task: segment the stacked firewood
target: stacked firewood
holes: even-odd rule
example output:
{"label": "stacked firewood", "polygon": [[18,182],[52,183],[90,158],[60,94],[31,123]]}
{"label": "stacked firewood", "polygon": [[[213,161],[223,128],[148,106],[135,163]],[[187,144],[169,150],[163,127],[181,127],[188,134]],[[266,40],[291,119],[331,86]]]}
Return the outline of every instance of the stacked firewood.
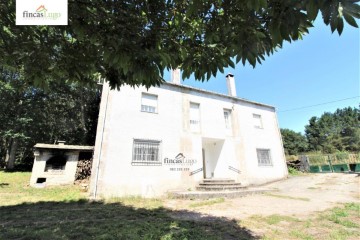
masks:
{"label": "stacked firewood", "polygon": [[92,163],[92,159],[87,159],[89,160],[80,160],[78,161],[77,170],[75,176],[75,180],[78,180],[89,179],[91,174]]}
{"label": "stacked firewood", "polygon": [[297,160],[293,161],[287,161],[287,166],[300,171],[303,169],[302,166],[301,162],[300,160]]}

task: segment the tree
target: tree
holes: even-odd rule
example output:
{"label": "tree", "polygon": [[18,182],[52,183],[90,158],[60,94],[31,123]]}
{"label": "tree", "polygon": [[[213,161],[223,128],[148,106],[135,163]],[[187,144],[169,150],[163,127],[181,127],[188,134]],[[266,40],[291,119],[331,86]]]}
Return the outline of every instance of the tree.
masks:
{"label": "tree", "polygon": [[19,162],[32,161],[32,148],[37,142],[48,143],[53,143],[59,140],[64,140],[69,144],[82,144],[93,145],[95,141],[97,119],[100,95],[97,89],[80,86],[64,82],[53,81],[49,82],[50,89],[47,91],[26,85],[18,72],[13,72],[4,68],[0,68],[0,163],[5,161],[7,169],[13,169],[15,164],[15,159]]}
{"label": "tree", "polygon": [[281,133],[285,152],[288,155],[296,155],[303,152],[306,152],[308,148],[308,145],[306,137],[300,133],[298,133],[292,130],[288,129],[281,129]]}
{"label": "tree", "polygon": [[1,69],[0,94],[0,122],[2,123],[0,126],[1,151],[4,156],[5,154],[5,161],[7,164],[7,168],[11,169],[14,168],[16,153],[20,141],[28,140],[29,138],[25,132],[33,120],[30,115],[28,103],[32,96],[31,92],[31,88],[26,88],[24,89],[18,73],[14,73],[5,69]]}
{"label": "tree", "polygon": [[333,113],[325,112],[320,118],[312,117],[309,121],[309,125],[305,125],[305,134],[308,141],[310,150],[319,151],[326,153],[332,153],[336,151],[360,151],[360,109],[348,107],[343,109],[338,109]]}
{"label": "tree", "polygon": [[344,20],[351,26],[358,27],[355,19],[360,19],[360,8],[357,4],[358,0],[243,0],[196,0],[192,1],[176,0],[127,1],[111,0],[105,1],[87,0],[69,0],[69,25],[56,27],[48,26],[15,26],[15,0],[9,0],[0,2],[0,60],[2,64],[15,69],[23,69],[24,79],[29,82],[38,86],[48,86],[48,79],[68,80],[88,84],[100,76],[108,81],[112,87],[119,87],[123,84],[153,86],[161,83],[164,70],[179,67],[183,70],[183,78],[188,78],[193,72],[196,79],[203,81],[215,76],[218,71],[223,72],[225,67],[234,67],[236,62],[249,63],[254,66],[264,60],[266,55],[270,55],[286,41],[294,41],[302,38],[320,11],[326,25],[330,25],[332,31],[341,34],[344,26]]}

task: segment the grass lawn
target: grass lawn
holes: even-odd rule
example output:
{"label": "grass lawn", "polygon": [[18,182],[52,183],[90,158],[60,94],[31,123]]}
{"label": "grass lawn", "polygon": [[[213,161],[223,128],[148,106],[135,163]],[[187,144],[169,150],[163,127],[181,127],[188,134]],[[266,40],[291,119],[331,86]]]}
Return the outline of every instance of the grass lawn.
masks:
{"label": "grass lawn", "polygon": [[[38,189],[29,187],[30,173],[6,173],[0,170],[0,239],[124,239],[159,239],[163,240],[178,239],[204,239],[208,240],[215,239],[360,239],[360,205],[355,203],[343,204],[338,207],[311,216],[307,219],[299,219],[293,216],[274,215],[268,216],[255,215],[241,220],[235,220],[217,217],[201,218],[196,209],[200,207],[209,206],[213,208],[227,200],[222,198],[197,202],[189,206],[188,210],[176,211],[164,208],[163,204],[166,199],[145,199],[133,197],[115,199],[99,202],[91,202],[86,199],[87,194],[82,192],[77,186],[55,187]],[[285,197],[281,195],[272,197]]]}
{"label": "grass lawn", "polygon": [[5,173],[0,171],[0,239],[107,239],[159,239],[163,240],[178,239],[255,239],[248,230],[238,225],[236,221],[221,218],[217,218],[212,221],[200,221],[184,220],[170,217],[176,215],[185,215],[189,212],[172,211],[162,207],[162,200],[134,198],[111,199],[105,202],[91,202],[85,199],[85,195],[75,186],[39,189],[28,187],[30,173]]}

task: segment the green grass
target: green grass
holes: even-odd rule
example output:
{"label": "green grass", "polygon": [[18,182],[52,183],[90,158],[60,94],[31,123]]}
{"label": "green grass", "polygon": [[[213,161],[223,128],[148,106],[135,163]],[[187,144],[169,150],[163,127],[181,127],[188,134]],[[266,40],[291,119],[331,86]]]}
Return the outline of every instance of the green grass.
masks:
{"label": "green grass", "polygon": [[188,206],[191,208],[193,208],[205,206],[210,206],[215,204],[222,203],[225,201],[224,198],[214,198],[216,199],[212,199],[204,201],[193,203]]}
{"label": "green grass", "polygon": [[53,201],[74,201],[84,199],[87,197],[87,194],[81,191],[79,187],[75,185],[40,188],[34,188],[29,186],[29,184],[31,173],[27,172],[8,172],[0,171],[0,206],[13,205],[28,202]]}
{"label": "green grass", "polygon": [[[187,239],[205,239],[209,240],[218,239],[260,239],[254,232],[260,232],[261,239],[301,239],[305,240],[320,239],[360,239],[360,203],[343,204],[323,212],[315,214],[305,219],[300,219],[293,216],[278,215],[262,216],[257,215],[239,221],[235,221],[227,218],[213,217],[207,218],[196,212],[187,210],[171,210],[163,207],[165,199],[146,199],[138,197],[113,198],[105,201],[94,202],[86,199],[87,194],[82,192],[77,186],[57,187],[36,189],[28,186],[30,173],[7,173],[0,171],[0,239],[52,239],[56,240],[69,239],[157,239],[164,240]],[[205,206],[215,207],[226,200],[222,198],[196,202],[187,209]],[[293,197],[284,195],[266,194],[270,196],[297,200],[308,201],[308,199]],[[234,207],[234,212],[241,208]]]}
{"label": "green grass", "polygon": [[288,167],[288,171],[289,175],[294,176],[302,175],[303,173],[302,172],[297,170],[297,169],[290,167]]}
{"label": "green grass", "polygon": [[360,203],[350,203],[316,214],[315,214],[306,219],[300,219],[289,216],[277,215],[263,216],[255,215],[242,221],[241,220],[241,225],[247,228],[259,231],[263,233],[262,239],[300,239],[304,240],[327,239],[337,239],[341,240],[350,239],[360,239],[360,228],[359,224],[360,220]]}
{"label": "green grass", "polygon": [[210,220],[203,220],[199,221],[187,220],[186,215],[202,217],[199,213],[185,211],[174,211],[162,207],[164,200],[156,199],[146,199],[138,197],[116,198],[96,202],[87,200],[86,195],[76,186],[44,188],[39,189],[28,187],[30,173],[7,173],[0,171],[0,239],[45,239],[59,240],[66,239],[127,239],[154,239],[159,240],[192,239],[196,240],[205,239],[213,240],[222,239],[256,239],[249,230],[226,218],[215,217]]}
{"label": "green grass", "polygon": [[302,231],[296,230],[292,230],[291,232],[290,230],[290,235],[298,239],[308,240],[312,240],[314,239],[311,235],[307,234]]}
{"label": "green grass", "polygon": [[346,204],[344,208],[337,207],[332,209],[329,213],[325,214],[325,218],[334,223],[350,228],[357,228],[359,227],[359,223],[348,219],[349,215],[353,212],[357,212],[357,214],[360,214],[359,208],[360,204],[359,204],[349,203],[351,204]]}

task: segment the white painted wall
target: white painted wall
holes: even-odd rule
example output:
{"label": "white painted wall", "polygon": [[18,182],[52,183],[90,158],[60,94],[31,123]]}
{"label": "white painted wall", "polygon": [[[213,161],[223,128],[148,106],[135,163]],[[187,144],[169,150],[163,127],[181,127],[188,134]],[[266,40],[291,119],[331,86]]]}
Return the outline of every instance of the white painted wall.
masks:
{"label": "white painted wall", "polygon": [[[208,167],[214,171],[214,177],[232,178],[245,184],[257,184],[287,177],[287,171],[274,108],[244,101],[231,97],[224,96],[173,84],[166,83],[159,87],[154,87],[147,90],[141,87],[135,89],[127,86],[121,87],[121,91],[113,90],[106,92],[110,89],[105,84],[101,105],[94,156],[94,160],[90,190],[92,196],[101,196],[105,197],[131,195],[139,195],[150,197],[163,195],[169,190],[194,188],[197,182],[203,179],[203,171],[192,175],[190,173],[203,167],[202,152],[204,147],[206,158],[210,161]],[[163,164],[159,166],[132,166],[133,138],[140,139],[161,140],[161,159],[168,158],[173,158],[180,152],[190,159],[196,159],[197,163],[191,166],[171,166]],[[141,112],[141,96],[142,92],[158,95],[158,113]],[[189,110],[190,102],[199,103],[200,109],[201,131],[196,133],[190,131]],[[257,162],[256,148],[270,148],[274,165],[270,167],[259,167]],[[226,130],[223,109],[232,109],[232,130]],[[264,129],[257,129],[253,128],[252,113],[260,114],[263,119]],[[170,168],[189,168],[189,171],[170,171]],[[229,170],[229,165],[239,170],[241,174]]]}
{"label": "white painted wall", "polygon": [[39,154],[39,151],[35,151],[35,157],[33,166],[32,173],[30,180],[30,186],[36,186],[37,178],[46,178],[46,181],[44,185],[58,185],[73,184],[75,180],[75,175],[78,161],[79,151],[69,151],[65,153],[67,160],[64,170],[60,171],[51,171],[45,172],[46,161],[52,157],[56,155],[50,150],[41,150],[43,154]]}

